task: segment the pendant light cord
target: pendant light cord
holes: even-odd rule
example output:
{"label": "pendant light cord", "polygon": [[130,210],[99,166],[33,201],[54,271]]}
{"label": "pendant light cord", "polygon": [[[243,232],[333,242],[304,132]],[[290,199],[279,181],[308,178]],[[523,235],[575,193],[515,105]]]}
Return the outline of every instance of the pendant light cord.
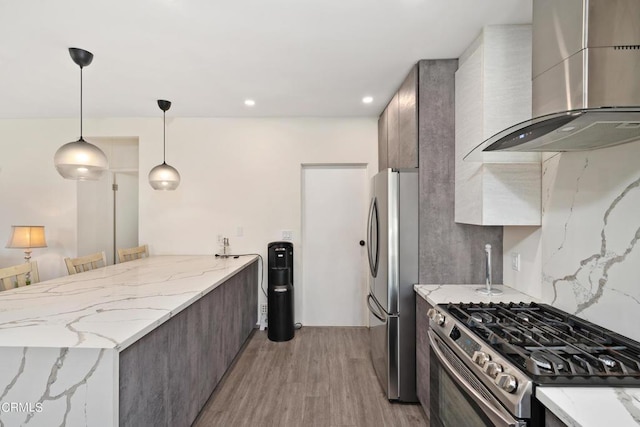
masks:
{"label": "pendant light cord", "polygon": [[163,110],[163,164],[166,164],[166,111]]}
{"label": "pendant light cord", "polygon": [[83,141],[83,73],[83,68],[84,67],[80,66],[80,141]]}

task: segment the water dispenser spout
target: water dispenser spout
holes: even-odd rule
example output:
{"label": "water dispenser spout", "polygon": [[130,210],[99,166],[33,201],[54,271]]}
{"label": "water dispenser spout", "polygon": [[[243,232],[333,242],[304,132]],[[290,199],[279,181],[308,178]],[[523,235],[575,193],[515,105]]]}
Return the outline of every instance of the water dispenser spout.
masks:
{"label": "water dispenser spout", "polygon": [[224,237],[222,243],[222,253],[220,256],[223,258],[228,258],[230,254],[230,250],[229,239],[226,237]]}

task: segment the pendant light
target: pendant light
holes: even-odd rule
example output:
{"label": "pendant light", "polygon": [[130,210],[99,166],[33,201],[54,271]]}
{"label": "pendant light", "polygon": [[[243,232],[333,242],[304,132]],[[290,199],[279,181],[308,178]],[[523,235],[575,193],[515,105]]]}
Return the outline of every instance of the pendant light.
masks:
{"label": "pendant light", "polygon": [[80,68],[80,138],[76,141],[65,144],[58,149],[54,157],[54,164],[58,172],[63,178],[82,181],[87,180],[98,180],[108,168],[108,161],[106,155],[96,146],[84,140],[82,133],[83,116],[82,105],[83,98],[82,85],[82,69],[92,63],[93,54],[85,50],[77,48],[69,48],[69,52],[72,59]]}
{"label": "pendant light", "polygon": [[150,172],[148,177],[150,185],[156,190],[175,190],[180,183],[180,175],[176,169],[166,163],[166,112],[171,106],[171,102],[166,100],[158,100],[157,102],[159,107],[163,112],[163,163],[153,168]]}

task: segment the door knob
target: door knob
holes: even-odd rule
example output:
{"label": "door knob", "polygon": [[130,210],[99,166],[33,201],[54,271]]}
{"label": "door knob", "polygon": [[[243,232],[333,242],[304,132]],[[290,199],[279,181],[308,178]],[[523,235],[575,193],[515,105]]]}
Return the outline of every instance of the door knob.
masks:
{"label": "door knob", "polygon": [[365,241],[364,240],[360,240],[359,244],[361,245],[359,246],[364,246],[365,245]]}

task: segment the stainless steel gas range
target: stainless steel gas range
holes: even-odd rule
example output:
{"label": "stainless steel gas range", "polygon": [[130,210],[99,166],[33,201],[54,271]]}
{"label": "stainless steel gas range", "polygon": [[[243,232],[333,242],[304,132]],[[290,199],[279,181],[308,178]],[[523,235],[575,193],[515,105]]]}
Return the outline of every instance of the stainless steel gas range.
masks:
{"label": "stainless steel gas range", "polygon": [[430,379],[431,383],[431,427],[513,426],[518,427],[544,426],[543,408],[534,397],[535,387],[572,386],[640,386],[640,344],[613,332],[545,304],[529,303],[494,303],[484,304],[461,303],[457,304],[440,304],[429,310],[431,355]]}

